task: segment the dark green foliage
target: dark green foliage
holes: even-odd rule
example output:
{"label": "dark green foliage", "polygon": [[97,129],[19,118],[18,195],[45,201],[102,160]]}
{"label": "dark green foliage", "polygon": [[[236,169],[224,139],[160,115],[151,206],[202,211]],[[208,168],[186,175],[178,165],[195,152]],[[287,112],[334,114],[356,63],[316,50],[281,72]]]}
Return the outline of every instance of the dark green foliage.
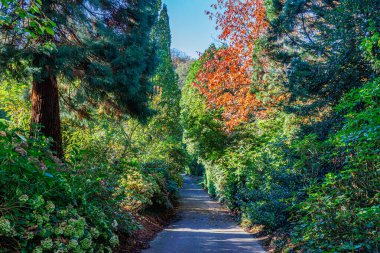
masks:
{"label": "dark green foliage", "polygon": [[308,102],[301,106],[293,106],[293,110],[305,114],[313,111],[322,110],[331,105],[335,105],[344,94],[353,87],[358,87],[368,80],[374,73],[370,65],[363,55],[361,48],[363,38],[373,35],[379,28],[379,15],[378,2],[369,0],[363,1],[352,0],[334,1],[292,1],[285,1],[283,5],[274,4],[279,13],[278,17],[272,21],[272,39],[276,45],[275,50],[283,61],[290,64],[287,70],[287,77],[286,86],[293,95],[293,99]]}
{"label": "dark green foliage", "polygon": [[[141,1],[129,1],[125,8],[123,3],[118,9],[118,4],[114,3],[110,3],[111,11],[115,13],[110,18],[111,26],[107,29],[101,27],[100,31],[105,30],[104,37],[100,42],[93,42],[95,51],[99,48],[99,53],[95,52],[95,57],[101,61],[100,64],[92,62],[87,68],[94,71],[88,75],[88,86],[84,86],[89,94],[96,91],[102,101],[110,101],[119,109],[125,109],[129,114],[136,115],[140,117],[149,114],[148,103],[148,97],[152,92],[152,85],[149,78],[153,75],[155,67],[153,41],[150,40],[151,29],[155,23],[157,15],[155,7],[156,1],[151,1],[143,0]],[[100,73],[104,73],[104,75],[96,76]],[[123,32],[118,34],[119,29]],[[114,26],[112,22],[116,23]]]}
{"label": "dark green foliage", "polygon": [[[151,30],[156,21],[157,13],[157,2],[145,0],[133,1],[102,1],[68,2],[64,1],[45,1],[40,11],[55,29],[44,35],[45,26],[40,27],[40,36],[31,37],[28,33],[17,31],[26,24],[34,24],[33,18],[25,21],[16,14],[16,21],[11,28],[5,25],[1,26],[0,51],[0,70],[2,75],[7,75],[19,80],[32,82],[31,125],[40,125],[39,132],[54,139],[52,148],[61,159],[64,155],[62,144],[58,84],[66,89],[75,87],[75,91],[70,94],[70,100],[76,97],[89,101],[93,107],[105,104],[120,114],[126,113],[144,120],[151,112],[148,107],[148,97],[152,93],[151,78],[155,68],[154,42],[151,37]],[[12,19],[13,15],[11,11],[9,15]]]}
{"label": "dark green foliage", "polygon": [[168,10],[166,4],[164,4],[161,11],[160,12],[159,18],[157,24],[155,28],[156,32],[155,32],[159,50],[165,52],[158,52],[163,54],[165,53],[168,54],[171,52],[171,34],[169,21]]}
{"label": "dark green foliage", "polygon": [[174,71],[174,67],[171,56],[171,36],[167,6],[164,5],[159,17],[155,30],[156,37],[157,43],[157,52],[159,63],[156,69],[155,83],[161,88],[161,98],[160,105],[166,109],[172,121],[178,119],[179,115],[179,102],[181,95],[178,85],[177,77]]}
{"label": "dark green foliage", "polygon": [[[32,71],[35,79],[41,79],[47,75],[45,67],[47,64],[51,72],[50,75],[59,76],[70,81],[79,79],[85,95],[99,101],[108,101],[110,105],[134,115],[142,116],[147,113],[147,98],[151,90],[150,77],[154,70],[153,45],[150,39],[150,32],[156,18],[156,1],[129,1],[123,2],[111,1],[87,1],[82,3],[62,1],[44,1],[42,12],[56,24],[54,37],[43,36],[39,39],[32,40],[27,48],[22,46],[25,35],[15,36],[12,31],[2,25],[1,54],[0,61],[2,65],[2,71],[9,69],[18,71],[12,72],[13,76],[28,76]],[[49,41],[55,44],[55,48],[48,49],[38,45],[39,41]]]}
{"label": "dark green foliage", "polygon": [[380,112],[379,107],[380,83],[378,79],[368,83],[361,88],[353,89],[342,99],[336,110],[345,114],[345,119],[342,129],[330,137],[330,141],[336,146],[330,154],[332,160],[338,157],[345,160],[343,169],[338,172],[327,174],[321,184],[313,184],[308,190],[308,198],[295,208],[299,209],[293,220],[298,220],[293,236],[294,241],[298,244],[298,248],[315,252],[346,252],[350,251],[375,252],[379,249],[380,207],[380,198],[378,190],[380,186],[380,166],[379,162],[380,150]]}
{"label": "dark green foliage", "polygon": [[155,151],[163,155],[166,162],[172,166],[172,169],[178,173],[183,170],[185,155],[182,145],[182,129],[179,123],[180,111],[179,103],[181,96],[181,92],[178,86],[178,78],[175,72],[172,60],[170,47],[171,43],[171,36],[168,12],[166,5],[164,5],[161,11],[153,33],[156,41],[157,59],[157,66],[155,70],[155,75],[153,80],[155,92],[152,101],[152,107],[156,110],[157,114],[150,120],[148,134],[150,136],[147,145],[156,145]]}
{"label": "dark green foliage", "polygon": [[200,163],[199,163],[195,157],[190,155],[188,158],[188,161],[186,173],[190,175],[199,176],[204,176],[204,166]]}

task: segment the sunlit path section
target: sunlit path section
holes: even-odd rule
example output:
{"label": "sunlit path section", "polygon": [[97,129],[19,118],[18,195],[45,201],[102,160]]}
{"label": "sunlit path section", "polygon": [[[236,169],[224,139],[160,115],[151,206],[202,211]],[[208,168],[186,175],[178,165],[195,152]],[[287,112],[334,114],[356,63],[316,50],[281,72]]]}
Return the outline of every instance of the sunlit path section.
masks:
{"label": "sunlit path section", "polygon": [[146,253],[191,253],[214,252],[245,252],[258,253],[265,252],[258,240],[238,226],[229,215],[227,211],[209,197],[206,192],[193,182],[191,178],[184,176],[184,186],[180,193],[181,199],[181,204],[178,216],[178,220],[171,225],[161,233],[158,236],[151,244],[151,248],[143,252]]}

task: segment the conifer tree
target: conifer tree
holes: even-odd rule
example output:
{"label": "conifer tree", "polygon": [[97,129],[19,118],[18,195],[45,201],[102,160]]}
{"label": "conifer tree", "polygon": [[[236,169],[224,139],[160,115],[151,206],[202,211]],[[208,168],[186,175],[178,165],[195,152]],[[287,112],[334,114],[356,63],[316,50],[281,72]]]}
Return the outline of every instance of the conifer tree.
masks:
{"label": "conifer tree", "polygon": [[[30,39],[30,35],[17,33],[14,28],[1,26],[0,55],[1,72],[10,72],[17,73],[20,78],[32,78],[32,96],[31,121],[32,125],[37,124],[42,127],[41,132],[54,140],[54,149],[59,157],[63,155],[59,110],[58,82],[64,79],[67,84],[75,80],[79,80],[85,95],[96,102],[106,101],[110,105],[123,112],[140,116],[148,114],[147,105],[147,96],[150,91],[150,77],[154,70],[153,47],[150,37],[151,31],[156,19],[156,7],[157,1],[143,0],[130,0],[118,1],[114,0],[98,1],[66,1],[52,0],[43,2],[42,11],[46,17],[56,25],[53,37],[53,31]],[[39,23],[19,21],[14,27],[26,26],[28,31]],[[48,48],[44,46],[48,42],[55,43],[55,48]]]}
{"label": "conifer tree", "polygon": [[[179,104],[180,96],[181,96],[179,87],[178,86],[178,79],[176,75],[174,70],[174,66],[171,57],[171,35],[169,22],[169,18],[166,5],[164,5],[160,13],[156,28],[155,27],[156,32],[157,46],[158,50],[157,51],[159,63],[157,67],[155,79],[155,83],[160,87],[161,93],[160,105],[164,109],[166,113],[168,118],[175,121],[179,118],[180,109]],[[173,122],[176,127],[179,125]]]}
{"label": "conifer tree", "polygon": [[155,74],[154,83],[158,89],[158,94],[155,95],[154,102],[154,108],[159,112],[153,120],[153,124],[158,131],[157,134],[158,140],[163,140],[164,146],[169,148],[168,153],[170,159],[174,157],[178,158],[180,157],[179,153],[182,149],[181,143],[182,139],[182,130],[179,123],[180,111],[180,104],[181,92],[178,85],[178,78],[175,72],[171,56],[171,34],[167,6],[164,4],[154,30],[154,36],[156,41],[158,64]]}
{"label": "conifer tree", "polygon": [[328,0],[320,1],[295,1],[291,0],[285,1],[271,0],[272,6],[273,17],[271,32],[274,52],[278,58],[288,65],[286,85],[293,95],[293,99],[305,102],[303,106],[297,106],[292,109],[303,114],[319,113],[328,107],[335,105],[344,94],[352,88],[359,86],[368,81],[374,72],[362,52],[362,42],[365,37],[369,37],[379,29],[379,14],[378,1],[374,0],[359,1],[355,0],[332,1]]}

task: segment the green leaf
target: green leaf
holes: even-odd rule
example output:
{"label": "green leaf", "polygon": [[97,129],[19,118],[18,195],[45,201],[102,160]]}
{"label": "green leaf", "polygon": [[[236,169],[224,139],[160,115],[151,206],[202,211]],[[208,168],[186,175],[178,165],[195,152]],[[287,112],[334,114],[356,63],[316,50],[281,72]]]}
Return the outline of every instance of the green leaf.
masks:
{"label": "green leaf", "polygon": [[7,8],[9,7],[9,1],[7,0],[1,0],[2,4]]}
{"label": "green leaf", "polygon": [[57,24],[53,21],[49,20],[49,23],[52,27],[57,28]]}
{"label": "green leaf", "polygon": [[50,35],[54,35],[54,30],[50,27],[45,27],[45,31]]}
{"label": "green leaf", "polygon": [[35,21],[30,21],[29,25],[31,26],[29,27],[37,27],[39,24]]}

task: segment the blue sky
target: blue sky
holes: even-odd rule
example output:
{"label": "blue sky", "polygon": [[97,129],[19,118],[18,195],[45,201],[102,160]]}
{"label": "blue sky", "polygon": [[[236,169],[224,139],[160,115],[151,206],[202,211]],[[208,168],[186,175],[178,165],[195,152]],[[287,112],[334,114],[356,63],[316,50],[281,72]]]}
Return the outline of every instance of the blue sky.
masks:
{"label": "blue sky", "polygon": [[167,5],[169,14],[172,36],[172,47],[183,51],[192,57],[197,58],[198,56],[197,52],[202,52],[213,42],[217,41],[217,31],[215,31],[215,25],[213,21],[209,20],[209,16],[205,15],[205,10],[210,10],[210,5],[217,0],[162,0]]}

